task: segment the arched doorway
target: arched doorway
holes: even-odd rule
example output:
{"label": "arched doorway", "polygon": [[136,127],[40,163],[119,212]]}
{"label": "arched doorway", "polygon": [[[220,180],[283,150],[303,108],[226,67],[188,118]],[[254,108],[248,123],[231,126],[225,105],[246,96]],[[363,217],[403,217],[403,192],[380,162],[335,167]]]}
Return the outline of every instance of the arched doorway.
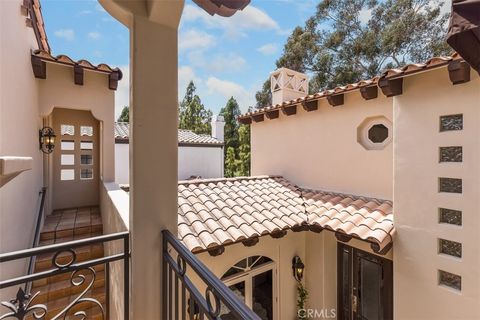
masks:
{"label": "arched doorway", "polygon": [[[275,279],[276,271],[276,266],[273,260],[264,256],[251,256],[238,262],[227,271],[221,278],[224,283],[249,307],[263,320],[270,320],[275,319],[276,307],[276,283]],[[223,306],[220,314],[222,320],[235,319],[230,313],[228,309]]]}

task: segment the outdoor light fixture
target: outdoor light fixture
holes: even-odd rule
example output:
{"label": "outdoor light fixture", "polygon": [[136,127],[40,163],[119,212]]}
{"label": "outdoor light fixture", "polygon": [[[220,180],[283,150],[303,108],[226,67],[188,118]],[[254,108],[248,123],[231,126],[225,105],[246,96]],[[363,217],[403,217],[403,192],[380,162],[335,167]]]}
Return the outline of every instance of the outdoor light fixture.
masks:
{"label": "outdoor light fixture", "polygon": [[52,153],[55,146],[55,139],[56,135],[54,134],[54,130],[50,127],[43,127],[39,132],[39,141],[40,149],[43,153],[48,154]]}
{"label": "outdoor light fixture", "polygon": [[304,265],[304,264],[299,256],[295,256],[292,261],[292,266],[294,278],[299,282],[302,280],[305,266]]}

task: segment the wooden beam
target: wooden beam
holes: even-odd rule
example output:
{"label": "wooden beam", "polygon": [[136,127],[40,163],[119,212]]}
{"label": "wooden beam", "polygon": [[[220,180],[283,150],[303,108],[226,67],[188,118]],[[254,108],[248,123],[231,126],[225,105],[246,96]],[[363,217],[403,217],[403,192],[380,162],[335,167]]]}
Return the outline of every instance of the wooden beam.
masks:
{"label": "wooden beam", "polygon": [[336,106],[343,105],[344,103],[344,94],[339,94],[335,95],[331,95],[327,96],[327,100],[330,105],[334,107]]}
{"label": "wooden beam", "polygon": [[284,237],[287,233],[287,230],[281,230],[273,232],[269,235],[273,238],[276,239]]}
{"label": "wooden beam", "polygon": [[251,115],[252,120],[255,122],[260,122],[264,121],[264,113],[257,113],[259,114],[255,114]]}
{"label": "wooden beam", "polygon": [[32,67],[35,78],[42,79],[46,79],[47,74],[46,67],[46,62],[41,60],[39,57],[32,55],[31,58]]}
{"label": "wooden beam", "polygon": [[290,105],[284,106],[282,108],[283,115],[284,114],[288,116],[295,115],[297,110],[297,105],[295,104],[294,105]]}
{"label": "wooden beam", "polygon": [[238,118],[238,121],[239,123],[248,125],[252,123],[252,121],[251,117],[240,117],[242,118]]}
{"label": "wooden beam", "polygon": [[300,232],[309,230],[309,229],[308,225],[304,224],[300,225],[296,225],[291,228],[292,231],[295,232]]}
{"label": "wooden beam", "polygon": [[465,83],[470,81],[470,68],[469,64],[465,61],[461,60],[452,60],[448,65],[449,78],[453,85]]}
{"label": "wooden beam", "polygon": [[83,85],[84,83],[84,68],[78,65],[75,65],[74,68],[74,83],[77,85]]}
{"label": "wooden beam", "polygon": [[342,242],[349,242],[352,238],[352,236],[347,234],[343,233],[337,231],[336,233],[335,231],[335,236],[337,239],[338,240]]}
{"label": "wooden beam", "polygon": [[225,249],[225,247],[223,246],[218,246],[211,249],[208,249],[208,251],[209,255],[213,257],[218,256],[224,253]]}
{"label": "wooden beam", "polygon": [[252,238],[246,239],[242,241],[242,244],[247,247],[251,247],[255,245],[259,242],[259,237],[254,237]]}
{"label": "wooden beam", "polygon": [[272,110],[266,111],[265,115],[266,115],[267,118],[271,120],[271,119],[275,119],[279,117],[279,111],[277,108],[276,110]]}
{"label": "wooden beam", "polygon": [[318,100],[311,100],[309,101],[305,101],[301,103],[302,106],[304,110],[308,112],[313,111],[318,109]]}
{"label": "wooden beam", "polygon": [[112,90],[117,90],[118,84],[118,82],[121,78],[121,73],[118,71],[114,71],[109,74],[109,89]]}
{"label": "wooden beam", "polygon": [[378,97],[378,87],[375,85],[371,86],[360,87],[360,92],[362,96],[365,100],[368,100],[373,99]]}
{"label": "wooden beam", "polygon": [[402,94],[403,92],[403,78],[391,79],[393,80],[386,79],[384,78],[379,80],[378,85],[381,89],[383,93],[386,97],[390,97]]}
{"label": "wooden beam", "polygon": [[309,225],[309,230],[313,232],[318,233],[322,232],[324,228],[317,224],[313,224],[315,225]]}
{"label": "wooden beam", "polygon": [[370,248],[371,246],[372,251],[373,251],[378,254],[383,255],[384,255],[392,248],[393,244],[394,243],[390,242],[384,248],[380,250],[380,246],[376,243],[371,243]]}

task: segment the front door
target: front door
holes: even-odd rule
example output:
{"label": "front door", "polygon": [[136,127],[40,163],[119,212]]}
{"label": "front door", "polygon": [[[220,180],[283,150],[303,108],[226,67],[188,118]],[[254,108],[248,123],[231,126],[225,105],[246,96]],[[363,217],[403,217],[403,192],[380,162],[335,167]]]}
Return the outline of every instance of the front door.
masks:
{"label": "front door", "polygon": [[340,243],[338,245],[338,319],[345,320],[386,320],[393,319],[393,265],[392,261]]}
{"label": "front door", "polygon": [[56,135],[56,145],[53,153],[52,174],[52,210],[60,209],[99,205],[99,199],[99,121],[94,118],[90,111],[83,111],[59,108],[55,108],[52,115],[52,125]]}

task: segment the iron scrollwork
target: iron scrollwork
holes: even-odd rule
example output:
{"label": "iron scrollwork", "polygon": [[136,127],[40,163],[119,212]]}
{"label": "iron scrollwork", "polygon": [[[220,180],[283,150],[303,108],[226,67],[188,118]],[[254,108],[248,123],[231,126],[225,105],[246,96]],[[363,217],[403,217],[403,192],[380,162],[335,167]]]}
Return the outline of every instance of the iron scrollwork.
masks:
{"label": "iron scrollwork", "polygon": [[43,319],[47,312],[47,309],[45,305],[41,304],[37,304],[31,305],[33,301],[40,292],[36,292],[32,297],[30,294],[26,294],[22,288],[20,287],[17,292],[16,299],[12,300],[9,302],[4,301],[0,303],[12,311],[0,316],[0,319],[14,318],[19,319],[24,319],[27,315],[31,313],[35,319]]}

